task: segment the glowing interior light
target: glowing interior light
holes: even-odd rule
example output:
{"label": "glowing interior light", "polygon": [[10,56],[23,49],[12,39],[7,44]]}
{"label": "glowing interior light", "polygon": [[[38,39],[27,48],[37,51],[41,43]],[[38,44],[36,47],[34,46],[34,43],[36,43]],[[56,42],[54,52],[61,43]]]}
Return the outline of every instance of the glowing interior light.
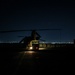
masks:
{"label": "glowing interior light", "polygon": [[28,48],[31,50],[34,48],[32,47]]}

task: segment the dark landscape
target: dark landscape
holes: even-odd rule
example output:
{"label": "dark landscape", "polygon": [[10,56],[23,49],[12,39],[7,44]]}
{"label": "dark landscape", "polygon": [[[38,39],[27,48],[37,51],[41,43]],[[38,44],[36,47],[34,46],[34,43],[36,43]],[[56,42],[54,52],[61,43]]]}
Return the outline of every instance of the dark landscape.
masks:
{"label": "dark landscape", "polygon": [[63,74],[61,73],[65,74],[66,72],[67,74],[71,73],[72,75],[74,68],[74,63],[73,65],[74,61],[73,63],[74,59],[74,53],[75,47],[71,47],[67,48],[67,47],[65,48],[60,48],[51,50],[51,49],[46,50],[30,51],[26,51],[22,50],[24,51],[19,51],[15,49],[15,51],[11,51],[13,49],[9,49],[11,50],[9,51],[1,50],[0,48],[0,57],[1,65],[0,63],[1,73],[2,71],[1,75],[17,75],[32,74],[49,74],[54,73],[52,74],[57,73]]}

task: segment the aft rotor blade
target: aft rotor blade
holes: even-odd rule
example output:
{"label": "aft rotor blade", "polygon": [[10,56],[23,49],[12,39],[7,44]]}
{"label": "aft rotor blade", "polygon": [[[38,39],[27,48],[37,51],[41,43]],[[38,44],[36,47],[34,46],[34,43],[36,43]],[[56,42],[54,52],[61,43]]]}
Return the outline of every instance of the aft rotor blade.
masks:
{"label": "aft rotor blade", "polygon": [[4,33],[13,32],[18,32],[29,31],[33,31],[31,30],[9,30],[7,31],[0,31],[0,33]]}
{"label": "aft rotor blade", "polygon": [[0,33],[4,33],[13,32],[20,32],[27,31],[31,31],[35,30],[36,31],[40,31],[51,30],[62,30],[60,29],[31,29],[27,30],[26,29],[22,30],[10,30],[4,31],[0,31]]}
{"label": "aft rotor blade", "polygon": [[60,29],[36,29],[36,31],[40,31],[51,30],[62,30]]}

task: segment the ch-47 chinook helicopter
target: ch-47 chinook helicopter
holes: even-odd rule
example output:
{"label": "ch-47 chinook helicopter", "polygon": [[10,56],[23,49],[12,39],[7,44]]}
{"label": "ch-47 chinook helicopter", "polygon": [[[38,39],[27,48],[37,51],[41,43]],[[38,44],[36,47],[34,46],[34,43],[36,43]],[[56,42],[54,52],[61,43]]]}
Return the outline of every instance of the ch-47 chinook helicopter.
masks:
{"label": "ch-47 chinook helicopter", "polygon": [[39,50],[39,39],[41,38],[40,34],[35,31],[37,30],[32,30],[31,35],[30,36],[26,36],[18,43],[23,43],[24,45],[25,43],[26,49],[30,50],[29,49],[35,50]]}
{"label": "ch-47 chinook helicopter", "polygon": [[[26,36],[19,42],[18,46],[23,45],[23,48],[24,46],[26,50],[39,50],[39,41],[41,37],[39,33],[37,31],[52,30],[61,30],[59,29],[35,29],[31,30],[33,29],[28,30],[24,29],[26,30],[16,30],[4,31],[0,31],[0,33],[4,33],[13,32],[20,32],[27,31],[31,31],[31,35],[30,36]],[[16,46],[15,45],[15,47],[16,47]]]}

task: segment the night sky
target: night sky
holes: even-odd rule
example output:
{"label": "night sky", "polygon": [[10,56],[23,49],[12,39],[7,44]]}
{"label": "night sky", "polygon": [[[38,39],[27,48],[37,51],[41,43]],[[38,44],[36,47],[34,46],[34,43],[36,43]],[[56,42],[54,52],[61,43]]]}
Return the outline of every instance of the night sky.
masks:
{"label": "night sky", "polygon": [[[33,29],[56,29],[54,28],[58,29],[62,29],[61,33],[61,35],[59,30],[53,30],[43,31],[39,31],[37,32],[41,35],[41,39],[43,39],[49,42],[54,41],[63,41],[61,42],[67,41],[65,42],[69,41],[73,41],[74,38],[75,40],[75,1],[69,0],[70,1],[62,0],[54,0],[50,1],[50,0],[49,1],[45,0],[0,0],[0,31],[11,30]],[[28,31],[23,32],[18,32],[0,33],[0,42],[3,41],[1,42],[10,41],[19,41],[24,37],[17,37],[20,36],[29,36],[31,32],[30,31]]]}

